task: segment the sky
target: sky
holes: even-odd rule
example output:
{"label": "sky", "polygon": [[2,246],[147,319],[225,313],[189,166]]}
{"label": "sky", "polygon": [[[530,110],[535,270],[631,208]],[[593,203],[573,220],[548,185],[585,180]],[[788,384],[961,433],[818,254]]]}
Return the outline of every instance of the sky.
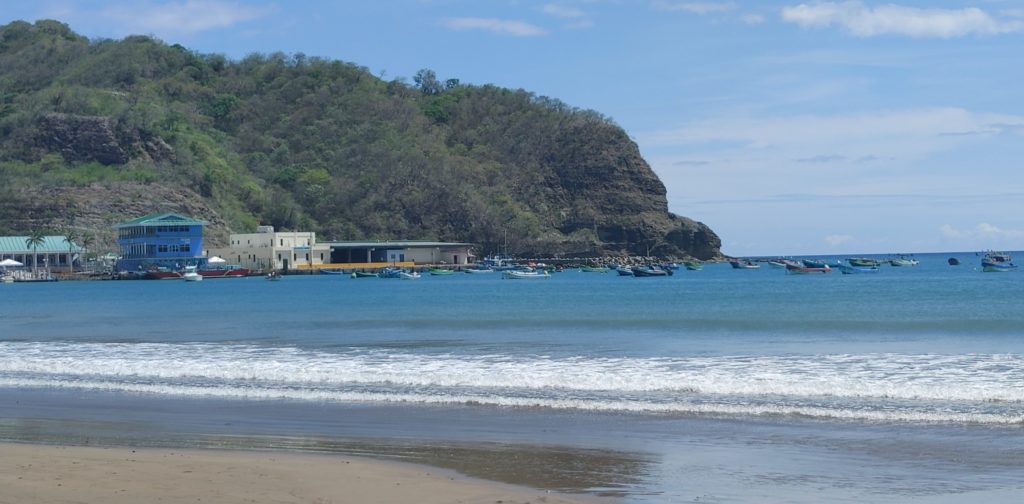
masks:
{"label": "sky", "polygon": [[58,19],[90,38],[120,38],[130,34],[146,34],[205,53],[220,53],[237,60],[252,52],[298,53],[352,62],[387,80],[412,77],[420,68],[434,69],[439,78],[522,89],[604,114],[623,127],[667,188],[670,211],[708,224],[723,240],[723,252],[734,256],[926,252],[1024,249],[1024,0],[754,1],[620,0],[403,0],[383,1],[275,0],[38,0],[0,3],[0,21]]}

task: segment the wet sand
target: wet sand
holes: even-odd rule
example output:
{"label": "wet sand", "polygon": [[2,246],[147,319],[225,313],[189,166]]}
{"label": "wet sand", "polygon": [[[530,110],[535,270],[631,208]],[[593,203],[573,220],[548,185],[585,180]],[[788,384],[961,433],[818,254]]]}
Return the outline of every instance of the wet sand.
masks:
{"label": "wet sand", "polygon": [[123,504],[143,502],[188,503],[205,502],[228,503],[481,503],[531,503],[576,504],[610,501],[591,497],[573,496],[466,477],[452,471],[421,465],[344,456],[250,451],[228,451],[191,449],[109,448],[0,443],[0,504],[57,503],[94,503]]}

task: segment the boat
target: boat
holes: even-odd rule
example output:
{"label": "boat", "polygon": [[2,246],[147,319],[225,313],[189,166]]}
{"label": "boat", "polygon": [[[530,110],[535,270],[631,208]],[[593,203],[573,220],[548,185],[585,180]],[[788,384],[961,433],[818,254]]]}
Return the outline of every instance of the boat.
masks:
{"label": "boat", "polygon": [[876,267],[881,265],[882,261],[876,259],[866,258],[860,257],[862,258],[848,258],[847,261],[850,266],[859,267]]}
{"label": "boat", "polygon": [[271,271],[264,276],[265,280],[274,281],[279,281],[282,277],[282,276],[279,272],[275,271]]}
{"label": "boat", "polygon": [[731,261],[729,262],[733,269],[759,269],[760,265],[753,262],[749,260],[744,260],[740,261]]}
{"label": "boat", "polygon": [[329,275],[345,275],[346,273],[341,269],[334,269],[322,268],[318,270],[320,274]]}
{"label": "boat", "polygon": [[463,271],[468,274],[477,274],[488,273],[492,273],[496,270],[489,268],[483,268],[477,267],[479,268],[470,268]]}
{"label": "boat", "polygon": [[442,276],[451,275],[456,272],[453,270],[441,268],[428,268],[429,274],[433,276]]}
{"label": "boat", "polygon": [[417,279],[421,278],[421,274],[417,272],[413,271],[409,271],[401,270],[398,274],[398,278],[405,280],[410,280]]}
{"label": "boat", "polygon": [[821,267],[813,267],[805,265],[791,264],[786,264],[786,272],[790,274],[799,274],[822,273],[827,273],[831,271],[831,268],[826,264]]}
{"label": "boat", "polygon": [[12,275],[3,275],[0,279],[0,283],[13,283],[14,279]]}
{"label": "boat", "polygon": [[950,266],[955,266],[960,265],[960,260],[954,257],[950,257],[947,261]]}
{"label": "boat", "polygon": [[638,277],[660,277],[673,275],[672,274],[671,270],[667,270],[656,266],[643,266],[639,267],[633,268],[633,276]]}
{"label": "boat", "polygon": [[616,269],[617,272],[619,276],[634,276],[634,273],[633,268],[627,266],[623,266]]}
{"label": "boat", "polygon": [[[829,267],[825,260],[817,259],[804,259],[800,261],[803,267],[814,269],[823,269]],[[791,269],[787,265],[787,270]]]}
{"label": "boat", "polygon": [[189,282],[197,282],[203,280],[204,277],[197,272],[197,266],[185,266],[184,272],[181,276],[182,279]]}
{"label": "boat", "polygon": [[583,265],[579,267],[581,272],[600,273],[606,273],[610,271],[610,269],[606,267],[600,266],[591,266]]}
{"label": "boat", "polygon": [[836,266],[840,270],[842,274],[851,274],[872,273],[876,273],[880,270],[878,266],[855,266],[841,265],[841,264]]}
{"label": "boat", "polygon": [[400,274],[403,270],[393,267],[387,267],[380,270],[377,275],[379,278],[388,279],[397,279],[401,278]]}
{"label": "boat", "polygon": [[703,264],[695,261],[686,261],[682,264],[687,270],[694,271],[698,271],[703,269]]}
{"label": "boat", "polygon": [[785,269],[786,267],[786,261],[784,260],[768,260],[767,263],[771,268],[778,269]]}
{"label": "boat", "polygon": [[981,262],[983,272],[1006,272],[1015,271],[1017,266],[1012,263],[1012,257],[1008,253],[988,251],[982,259]]}
{"label": "boat", "polygon": [[890,265],[896,267],[916,266],[920,263],[918,260],[904,256],[900,256],[900,257],[889,260]]}
{"label": "boat", "polygon": [[351,273],[351,278],[377,278],[380,276],[376,273],[374,273],[359,271],[355,271]]}
{"label": "boat", "polygon": [[546,271],[508,270],[502,272],[502,279],[531,279],[548,278],[552,275]]}

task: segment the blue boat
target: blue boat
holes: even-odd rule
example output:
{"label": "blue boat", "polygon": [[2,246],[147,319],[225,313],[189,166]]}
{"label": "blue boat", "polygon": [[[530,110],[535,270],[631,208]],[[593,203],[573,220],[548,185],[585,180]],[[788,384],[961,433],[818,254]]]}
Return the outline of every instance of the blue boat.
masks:
{"label": "blue boat", "polygon": [[1001,252],[988,251],[982,259],[981,262],[983,272],[1009,272],[1017,270],[1017,266],[1012,263],[1012,258],[1009,254]]}

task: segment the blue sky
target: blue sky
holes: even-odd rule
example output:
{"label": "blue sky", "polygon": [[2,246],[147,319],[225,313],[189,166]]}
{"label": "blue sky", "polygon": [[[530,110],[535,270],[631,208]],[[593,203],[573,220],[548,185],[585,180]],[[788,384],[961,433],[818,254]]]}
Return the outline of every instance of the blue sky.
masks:
{"label": "blue sky", "polygon": [[440,78],[525,89],[610,116],[628,132],[667,187],[670,210],[707,223],[721,235],[725,253],[737,255],[912,252],[1024,248],[1024,0],[845,1],[527,0],[407,0],[360,2],[297,0],[137,0],[131,1],[41,0],[0,6],[0,20],[55,18],[90,37],[118,38],[139,32],[198,50],[240,58],[251,52],[296,52],[354,62],[387,79],[412,76],[419,68],[432,68]]}

